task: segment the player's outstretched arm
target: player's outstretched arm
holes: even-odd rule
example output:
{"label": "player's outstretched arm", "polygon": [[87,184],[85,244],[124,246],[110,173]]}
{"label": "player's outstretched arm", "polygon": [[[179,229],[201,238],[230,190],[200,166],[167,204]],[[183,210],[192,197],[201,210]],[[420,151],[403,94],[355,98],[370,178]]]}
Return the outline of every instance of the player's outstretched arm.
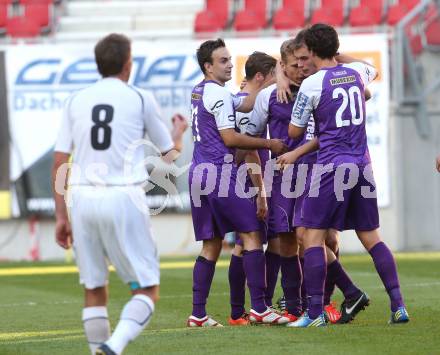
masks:
{"label": "player's outstretched arm", "polygon": [[365,88],[364,93],[365,97],[365,101],[366,101],[370,100],[372,96],[371,91],[367,88]]}
{"label": "player's outstretched arm", "polygon": [[70,248],[72,241],[72,233],[67,211],[64,194],[59,193],[67,191],[67,186],[68,174],[66,169],[64,173],[57,173],[62,170],[60,168],[69,162],[70,157],[70,153],[54,152],[54,162],[52,170],[52,186],[54,195],[55,205],[56,228],[55,231],[57,244],[66,249]]}
{"label": "player's outstretched arm", "polygon": [[374,67],[372,64],[366,61],[362,60],[358,58],[353,57],[343,53],[339,53],[335,58],[337,62],[343,64],[347,64],[355,62],[358,62]]}
{"label": "player's outstretched arm", "polygon": [[245,161],[246,159],[246,155],[248,154],[248,150],[244,149],[237,149],[235,152],[234,156],[234,160],[237,165],[239,165]]}
{"label": "player's outstretched arm", "polygon": [[237,111],[245,113],[251,112],[253,108],[255,103],[256,98],[259,92],[269,86],[275,83],[275,79],[273,77],[269,76],[268,77],[265,81],[262,86],[257,89],[252,89],[248,91],[248,95],[244,98],[241,104],[236,109]]}
{"label": "player's outstretched arm", "polygon": [[288,129],[288,136],[293,139],[298,139],[302,137],[303,136],[306,129],[306,127],[299,127],[290,123]]}
{"label": "player's outstretched arm", "polygon": [[183,147],[183,137],[184,133],[188,128],[188,122],[186,118],[182,115],[180,114],[175,114],[172,118],[173,129],[172,129],[171,133],[172,139],[174,143],[174,150],[181,152]]}
{"label": "player's outstretched arm", "polygon": [[270,149],[273,153],[277,154],[281,154],[287,151],[287,147],[282,140],[276,139],[268,139],[252,137],[236,132],[232,127],[227,129],[223,129],[219,131],[223,141],[226,146],[231,148],[254,149]]}
{"label": "player's outstretched arm", "polygon": [[173,127],[171,133],[171,137],[173,141],[174,145],[173,149],[163,153],[163,160],[168,163],[171,163],[176,160],[179,156],[183,148],[183,136],[188,127],[188,123],[186,118],[180,114],[176,114],[172,117],[172,121]]}
{"label": "player's outstretched arm", "polygon": [[144,92],[144,99],[147,104],[145,105],[149,108],[145,116],[145,125],[147,134],[152,142],[162,154],[164,161],[171,163],[178,157],[183,145],[182,142],[184,133],[188,127],[188,124],[186,118],[180,114],[175,114],[172,118],[173,127],[171,133],[162,120],[162,114],[158,104],[153,95],[150,93]]}
{"label": "player's outstretched arm", "polygon": [[438,172],[440,173],[440,155],[438,155],[436,159],[436,167]]}
{"label": "player's outstretched arm", "polygon": [[258,189],[257,200],[257,217],[262,220],[266,219],[268,209],[267,205],[266,194],[263,179],[261,168],[261,161],[257,150],[250,150],[246,152],[245,161],[248,166],[248,173],[251,179],[253,186]]}
{"label": "player's outstretched arm", "polygon": [[315,151],[319,150],[319,142],[317,136],[311,140],[295,149],[282,155],[277,158],[277,164],[281,164],[281,169],[284,169],[285,164],[286,165],[295,163],[298,159],[307,154]]}
{"label": "player's outstretched arm", "polygon": [[281,103],[288,103],[291,99],[292,101],[292,93],[290,89],[290,81],[285,74],[283,70],[279,61],[278,60],[275,72],[277,91],[277,101]]}

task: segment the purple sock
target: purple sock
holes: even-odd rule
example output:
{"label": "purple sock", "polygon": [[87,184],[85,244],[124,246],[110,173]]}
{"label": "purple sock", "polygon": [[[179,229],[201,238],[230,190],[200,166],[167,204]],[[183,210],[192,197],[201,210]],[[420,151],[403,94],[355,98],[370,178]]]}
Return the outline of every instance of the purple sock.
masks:
{"label": "purple sock", "polygon": [[341,265],[337,259],[327,266],[327,280],[337,285],[344,295],[345,299],[352,299],[358,297],[362,292],[355,286],[350,278]]}
{"label": "purple sock", "polygon": [[196,260],[193,271],[193,306],[192,315],[198,318],[206,317],[206,303],[209,293],[212,281],[214,275],[216,262],[208,260],[200,255]]}
{"label": "purple sock", "polygon": [[405,306],[403,300],[400,290],[400,286],[398,277],[396,264],[393,256],[391,252],[387,246],[383,242],[379,242],[372,248],[371,248],[369,252],[374,262],[377,271],[385,287],[390,298],[392,312],[396,312],[399,307]]}
{"label": "purple sock", "polygon": [[267,251],[265,252],[266,268],[266,282],[265,297],[265,301],[266,305],[271,306],[272,304],[272,300],[274,292],[278,278],[278,274],[280,269],[280,255]]}
{"label": "purple sock", "polygon": [[298,256],[291,257],[281,257],[281,283],[286,301],[286,306],[289,313],[296,316],[300,316],[302,312],[301,301],[301,284],[302,276],[301,267]]}
{"label": "purple sock", "polygon": [[308,305],[307,304],[307,296],[305,284],[304,279],[304,257],[300,257],[299,259],[301,268],[302,275],[301,286],[301,298],[302,312],[306,312],[307,310]]}
{"label": "purple sock", "polygon": [[229,267],[229,271],[228,275],[229,277],[230,293],[231,315],[231,319],[236,319],[240,318],[245,311],[244,304],[245,306],[245,285],[246,279],[243,267],[243,258],[238,256],[232,255]]}
{"label": "purple sock", "polygon": [[[333,294],[336,286],[334,280],[331,280],[329,277],[329,271],[327,266],[327,275],[325,283],[324,294],[324,305],[329,305]],[[338,261],[339,259],[339,250],[338,250],[334,253]]]}
{"label": "purple sock", "polygon": [[324,285],[326,274],[326,268],[325,251],[323,247],[311,247],[304,251],[304,276],[308,301],[308,314],[311,319],[316,319],[323,311],[323,301]]}
{"label": "purple sock", "polygon": [[243,260],[243,265],[250,293],[251,303],[252,309],[259,313],[263,312],[267,309],[264,298],[264,292],[266,287],[265,282],[265,259],[264,252],[259,249],[255,249],[257,250],[244,251]]}

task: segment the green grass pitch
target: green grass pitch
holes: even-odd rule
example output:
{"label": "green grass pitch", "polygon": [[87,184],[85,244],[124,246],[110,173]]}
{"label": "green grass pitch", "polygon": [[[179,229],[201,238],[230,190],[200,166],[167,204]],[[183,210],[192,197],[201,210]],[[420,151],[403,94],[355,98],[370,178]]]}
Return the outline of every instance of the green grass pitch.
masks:
{"label": "green grass pitch", "polygon": [[[185,329],[185,321],[191,310],[192,269],[188,267],[167,268],[162,270],[161,298],[151,323],[138,339],[127,347],[125,354],[291,354],[440,354],[440,253],[422,253],[418,254],[399,254],[397,258],[401,284],[411,318],[410,324],[391,326],[387,325],[389,314],[388,299],[371,261],[367,255],[350,255],[342,257],[342,262],[356,283],[368,293],[371,299],[371,306],[361,313],[352,324],[311,329],[294,329],[274,326],[232,327],[208,329]],[[82,331],[81,316],[83,297],[76,273],[64,274],[8,275],[0,276],[0,354],[90,354]],[[208,304],[208,312],[217,320],[225,324],[229,313],[227,267],[218,266]],[[111,279],[109,310],[112,326],[116,324],[120,310],[129,297],[127,289],[112,272]],[[18,264],[5,263],[0,265],[0,273],[12,267],[23,268],[31,266],[49,267],[56,264],[43,263],[33,264],[22,263]],[[165,262],[188,261],[192,259],[164,259]],[[337,290],[334,298],[340,303],[341,295]],[[277,288],[276,297],[282,292]]]}

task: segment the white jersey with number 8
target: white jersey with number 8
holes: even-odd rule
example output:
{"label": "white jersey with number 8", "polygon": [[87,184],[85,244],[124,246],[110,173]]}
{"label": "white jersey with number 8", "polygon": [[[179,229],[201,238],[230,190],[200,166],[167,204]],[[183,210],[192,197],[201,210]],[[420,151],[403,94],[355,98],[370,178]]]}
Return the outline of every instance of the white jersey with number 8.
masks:
{"label": "white jersey with number 8", "polygon": [[[171,150],[174,146],[169,131],[162,121],[159,108],[152,94],[133,87],[116,78],[105,78],[88,87],[74,94],[66,100],[60,133],[55,147],[55,151],[73,154],[75,165],[80,168],[78,173],[72,173],[69,185],[99,185],[116,186],[140,184],[146,181],[147,173],[143,163],[145,156],[145,145],[140,145],[129,155],[129,150],[147,134],[152,142],[161,153]],[[131,167],[128,171],[124,167],[128,161]]]}

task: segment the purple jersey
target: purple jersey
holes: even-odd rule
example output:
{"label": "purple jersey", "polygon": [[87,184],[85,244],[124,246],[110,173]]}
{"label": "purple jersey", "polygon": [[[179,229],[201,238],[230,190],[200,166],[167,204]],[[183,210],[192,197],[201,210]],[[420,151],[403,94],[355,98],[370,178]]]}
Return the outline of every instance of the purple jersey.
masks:
{"label": "purple jersey", "polygon": [[322,69],[313,75],[304,80],[301,86],[292,112],[291,123],[299,127],[305,127],[313,113],[317,127],[317,133],[320,147],[317,162],[325,164],[330,163],[340,164],[345,163],[354,163],[364,165],[370,162],[367,145],[367,139],[365,127],[365,98],[364,94],[365,86],[375,78],[377,72],[372,66],[358,62]]}
{"label": "purple jersey", "polygon": [[223,164],[225,155],[230,154],[234,154],[234,149],[226,147],[220,135],[219,131],[223,129],[235,128],[235,109],[242,103],[242,97],[237,97],[233,95],[224,87],[214,81],[204,81],[194,87],[191,97],[192,125],[192,130],[194,143],[193,160],[195,164],[207,162],[215,164]]}
{"label": "purple jersey", "polygon": [[[213,81],[203,81],[193,89],[191,101],[192,109],[192,129],[194,140],[193,160],[190,168],[189,179],[192,216],[196,240],[210,239],[232,231],[242,232],[259,231],[262,224],[257,220],[255,200],[238,194],[237,185],[241,191],[242,184],[236,180],[240,169],[234,164],[224,164],[226,154],[234,155],[234,150],[225,146],[220,134],[221,129],[235,129],[235,110],[242,102],[243,98],[234,96],[224,87]],[[213,177],[215,178],[213,190],[206,194],[202,192]],[[230,169],[230,180],[222,182],[223,168]],[[213,165],[200,163],[212,163]],[[212,166],[209,170],[207,166]]]}
{"label": "purple jersey", "polygon": [[[314,138],[314,121],[311,120],[302,139],[294,140],[288,137],[288,128],[290,121],[292,109],[299,89],[297,86],[291,85],[290,89],[293,95],[293,100],[288,103],[281,103],[277,101],[276,94],[276,85],[274,84],[263,90],[258,94],[246,132],[251,135],[262,136],[265,127],[268,127],[270,138],[283,140],[286,145],[292,150],[310,140]],[[315,159],[316,153],[311,153],[300,160],[306,162],[306,159]]]}
{"label": "purple jersey", "polygon": [[[298,146],[302,145],[314,139],[317,135],[317,128],[315,124],[314,116],[312,115],[311,115],[307,123],[307,127],[302,140],[300,144]],[[316,163],[317,159],[318,152],[314,151],[304,155],[297,160],[296,163],[299,164],[311,164]]]}

